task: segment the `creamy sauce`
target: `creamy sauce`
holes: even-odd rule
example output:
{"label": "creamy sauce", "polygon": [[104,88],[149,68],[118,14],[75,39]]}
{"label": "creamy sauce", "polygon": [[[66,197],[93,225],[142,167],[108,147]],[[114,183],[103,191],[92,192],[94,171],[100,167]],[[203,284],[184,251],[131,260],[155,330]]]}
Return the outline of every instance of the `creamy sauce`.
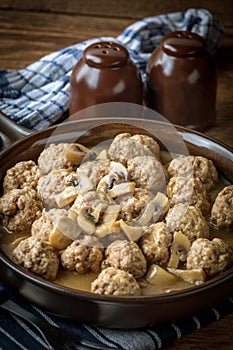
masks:
{"label": "creamy sauce", "polygon": [[[56,279],[52,283],[66,287],[82,291],[90,291],[91,282],[97,277],[98,273],[94,273],[78,274],[77,272],[65,271],[60,271]],[[193,284],[189,283],[177,278],[174,284],[163,285],[157,286],[150,284],[144,279],[141,280],[142,291],[142,295],[155,295],[163,293],[168,293],[172,291],[180,290],[195,286]],[[0,239],[0,245],[4,253],[11,259],[12,252],[19,243],[19,241],[26,238],[28,236],[23,236],[19,234],[15,234],[9,233],[2,229]],[[222,239],[228,244],[233,247],[233,232],[229,230],[218,230],[211,226],[211,238],[217,237]]]}
{"label": "creamy sauce", "polygon": [[[91,282],[96,279],[98,273],[94,273],[78,274],[77,272],[65,271],[59,271],[56,280],[53,281],[55,284],[78,290],[85,291],[90,291]],[[177,277],[174,284],[156,286],[149,283],[144,279],[139,282],[142,288],[142,295],[155,295],[163,293],[168,293],[172,291],[181,290],[195,286],[193,284],[186,282],[181,279]],[[13,251],[18,244],[20,240],[25,239],[27,236],[20,234],[14,234],[10,233],[2,227],[0,227],[0,246],[4,253],[10,258]],[[233,248],[233,232],[229,230],[218,230],[217,228],[210,224],[211,240],[215,237],[221,238],[223,240]],[[214,191],[210,193],[210,201],[212,205],[215,198],[218,193],[221,189],[229,184],[224,178],[220,177],[218,186]],[[165,166],[171,159],[167,151],[161,151],[161,161]],[[95,148],[91,149],[97,153],[98,153],[105,148],[107,148],[109,141],[108,141]]]}

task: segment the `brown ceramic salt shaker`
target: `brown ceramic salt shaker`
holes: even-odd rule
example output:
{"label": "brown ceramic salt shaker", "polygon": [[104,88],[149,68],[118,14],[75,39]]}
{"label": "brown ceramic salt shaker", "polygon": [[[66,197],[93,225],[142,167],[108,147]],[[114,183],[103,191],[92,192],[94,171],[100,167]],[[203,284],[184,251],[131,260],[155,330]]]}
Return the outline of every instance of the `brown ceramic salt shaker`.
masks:
{"label": "brown ceramic salt shaker", "polygon": [[128,51],[124,46],[114,42],[98,42],[89,46],[84,50],[82,58],[77,63],[72,72],[71,79],[70,105],[69,112],[71,116],[75,113],[87,107],[102,103],[111,102],[127,102],[139,104],[142,104],[143,100],[143,86],[140,71],[130,58]]}
{"label": "brown ceramic salt shaker", "polygon": [[163,38],[159,47],[155,49],[150,58],[147,67],[147,105],[160,113],[172,123],[201,131],[214,124],[216,117],[215,105],[216,101],[217,77],[216,65],[213,56],[207,51],[205,39],[194,33],[187,31],[178,31],[169,33]]}

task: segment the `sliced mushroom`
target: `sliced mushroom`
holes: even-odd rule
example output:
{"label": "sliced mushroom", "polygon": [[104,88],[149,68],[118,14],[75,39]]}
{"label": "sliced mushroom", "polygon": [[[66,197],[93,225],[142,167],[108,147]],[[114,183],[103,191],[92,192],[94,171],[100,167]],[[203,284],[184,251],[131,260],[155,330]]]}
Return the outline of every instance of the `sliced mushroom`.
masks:
{"label": "sliced mushroom", "polygon": [[138,241],[141,236],[142,236],[143,232],[143,228],[140,226],[136,226],[128,225],[123,219],[119,220],[120,227],[126,235],[130,241]]}
{"label": "sliced mushroom", "polygon": [[78,189],[78,192],[82,194],[83,193],[85,193],[93,189],[94,186],[92,182],[89,177],[83,174],[78,172],[78,169],[77,172],[73,172],[66,177],[66,182],[68,186],[70,185]]}
{"label": "sliced mushroom", "polygon": [[55,194],[55,199],[56,203],[59,208],[62,208],[71,203],[75,200],[78,194],[78,190],[72,186],[69,186],[65,188],[64,191],[56,195]]}
{"label": "sliced mushroom", "polygon": [[168,210],[169,206],[168,198],[162,193],[158,192],[154,198],[147,204],[140,218],[134,219],[136,220],[138,224],[143,226],[148,224],[151,220],[153,216],[153,221],[155,222],[159,220],[161,216],[163,216],[166,211]]}
{"label": "sliced mushroom", "polygon": [[74,222],[68,217],[60,217],[54,222],[54,226],[50,234],[49,238],[50,244],[51,244],[53,248],[58,249],[58,250],[66,248],[73,240],[77,239],[81,232],[81,231],[77,224]]}
{"label": "sliced mushroom", "polygon": [[117,219],[121,209],[121,206],[119,205],[109,205],[106,209],[103,218],[103,223],[106,224],[110,224],[114,223]]}
{"label": "sliced mushroom", "polygon": [[168,271],[174,274],[182,279],[187,282],[190,283],[197,285],[203,284],[206,280],[206,275],[203,269],[199,269],[185,270],[180,269],[168,268]]}
{"label": "sliced mushroom", "polygon": [[169,268],[177,268],[180,260],[185,260],[190,249],[191,248],[191,244],[188,238],[182,233],[178,231],[175,231],[173,237],[173,241],[171,247],[171,254],[168,265]]}
{"label": "sliced mushroom", "polygon": [[102,238],[108,234],[109,234],[116,231],[117,230],[119,230],[119,223],[117,222],[116,221],[120,212],[121,208],[121,206],[119,205],[109,205],[106,209],[103,218],[103,223],[100,225],[96,227],[96,229],[95,234],[100,238]]}
{"label": "sliced mushroom", "polygon": [[55,249],[59,250],[64,249],[73,242],[72,241],[72,240],[65,236],[58,228],[54,228],[51,232],[49,237],[49,241],[52,247]]}
{"label": "sliced mushroom", "polygon": [[119,162],[111,161],[110,164],[110,171],[114,173],[118,174],[118,176],[122,179],[127,180],[128,178],[128,172],[126,168],[123,164]]}
{"label": "sliced mushroom", "polygon": [[83,207],[80,211],[77,217],[77,221],[78,225],[83,232],[89,234],[93,234],[95,231],[95,221],[94,217],[90,214],[89,209],[88,207]]}
{"label": "sliced mushroom", "polygon": [[84,157],[88,155],[91,151],[91,150],[82,145],[77,143],[72,143],[74,144],[67,144],[65,152],[65,156],[67,160],[76,165],[80,165]]}
{"label": "sliced mushroom", "polygon": [[112,189],[108,191],[108,193],[111,197],[113,199],[123,195],[126,194],[133,192],[135,189],[135,183],[133,182],[125,182],[121,183],[114,185]]}
{"label": "sliced mushroom", "polygon": [[79,180],[78,187],[79,193],[83,194],[87,192],[92,190],[94,186],[92,182],[89,177],[85,176],[87,175],[79,174]]}
{"label": "sliced mushroom", "polygon": [[96,191],[99,193],[106,193],[110,190],[111,190],[115,182],[118,182],[120,180],[118,174],[116,173],[110,173],[106,175],[99,181]]}
{"label": "sliced mushroom", "polygon": [[173,284],[177,281],[177,278],[172,274],[164,269],[158,265],[154,264],[152,264],[149,268],[147,273],[146,276],[147,281],[151,284],[161,287]]}
{"label": "sliced mushroom", "polygon": [[68,215],[68,216],[72,221],[76,222],[77,220],[77,213],[75,211],[71,210],[69,210]]}
{"label": "sliced mushroom", "polygon": [[101,202],[97,204],[95,208],[93,208],[92,215],[94,219],[94,222],[97,223],[99,222],[101,215],[106,206],[107,205],[103,203]]}
{"label": "sliced mushroom", "polygon": [[120,233],[120,229],[119,222],[117,221],[111,224],[108,223],[102,224],[96,227],[95,234],[99,239],[103,238],[108,235],[115,234],[116,234]]}

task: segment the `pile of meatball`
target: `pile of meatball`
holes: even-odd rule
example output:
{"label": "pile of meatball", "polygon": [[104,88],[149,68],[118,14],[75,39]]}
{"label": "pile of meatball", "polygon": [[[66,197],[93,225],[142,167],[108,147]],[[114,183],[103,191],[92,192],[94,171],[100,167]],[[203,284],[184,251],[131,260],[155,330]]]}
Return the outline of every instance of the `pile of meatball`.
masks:
{"label": "pile of meatball", "polygon": [[143,295],[143,280],[152,264],[169,271],[175,234],[180,233],[188,242],[188,249],[182,249],[182,243],[177,252],[179,259],[174,269],[193,270],[200,269],[208,280],[233,266],[233,250],[223,239],[211,237],[212,226],[219,230],[233,229],[233,185],[227,185],[219,190],[213,199],[210,195],[219,186],[219,175],[212,161],[201,156],[181,156],[174,158],[167,164],[162,164],[160,157],[160,146],[152,137],[141,134],[122,133],[115,136],[106,149],[96,152],[81,145],[64,143],[51,144],[41,152],[36,162],[31,160],[19,162],[6,172],[3,183],[3,194],[0,200],[0,217],[2,226],[12,233],[23,234],[12,254],[12,261],[30,271],[48,280],[56,280],[59,273],[65,270],[74,271],[79,274],[94,272],[97,277],[92,281],[90,291],[94,293],[123,296]]}

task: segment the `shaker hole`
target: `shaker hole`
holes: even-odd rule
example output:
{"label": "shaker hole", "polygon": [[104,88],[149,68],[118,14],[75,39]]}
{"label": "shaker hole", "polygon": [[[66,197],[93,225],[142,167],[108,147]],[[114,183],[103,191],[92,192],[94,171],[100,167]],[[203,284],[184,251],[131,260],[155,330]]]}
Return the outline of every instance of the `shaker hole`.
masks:
{"label": "shaker hole", "polygon": [[114,47],[113,49],[114,51],[118,51],[121,50],[117,47]]}
{"label": "shaker hole", "polygon": [[103,50],[102,53],[106,55],[107,54],[110,52],[107,50]]}
{"label": "shaker hole", "polygon": [[100,48],[102,46],[100,45],[95,45],[95,48]]}
{"label": "shaker hole", "polygon": [[181,37],[181,34],[177,34],[176,37],[179,38]]}
{"label": "shaker hole", "polygon": [[104,48],[110,48],[112,46],[108,45],[105,45]]}

